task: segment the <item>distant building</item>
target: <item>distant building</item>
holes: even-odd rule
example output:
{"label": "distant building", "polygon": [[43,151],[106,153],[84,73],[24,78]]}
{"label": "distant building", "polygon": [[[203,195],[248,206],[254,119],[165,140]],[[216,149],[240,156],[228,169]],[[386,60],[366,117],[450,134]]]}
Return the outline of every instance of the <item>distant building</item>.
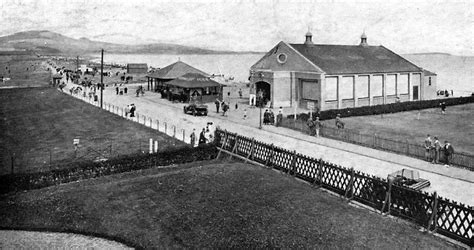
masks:
{"label": "distant building", "polygon": [[147,75],[148,83],[148,90],[161,91],[165,88],[169,87],[166,83],[177,78],[182,76],[188,73],[193,73],[200,74],[206,76],[210,75],[185,63],[181,61],[178,61],[165,67],[157,70]]}
{"label": "distant building", "polygon": [[296,105],[301,108],[317,108],[324,110],[392,103],[396,101],[398,96],[400,101],[422,100],[436,98],[436,74],[426,71],[383,46],[369,46],[367,42],[367,36],[363,34],[359,45],[330,45],[312,44],[312,34],[307,32],[305,44],[289,44],[281,41],[250,68],[251,98],[255,98],[256,94],[262,95],[268,100],[270,105],[276,107],[292,107]]}
{"label": "distant building", "polygon": [[141,63],[133,64],[129,63],[131,64],[127,64],[127,74],[146,74],[148,71],[148,67],[146,63]]}

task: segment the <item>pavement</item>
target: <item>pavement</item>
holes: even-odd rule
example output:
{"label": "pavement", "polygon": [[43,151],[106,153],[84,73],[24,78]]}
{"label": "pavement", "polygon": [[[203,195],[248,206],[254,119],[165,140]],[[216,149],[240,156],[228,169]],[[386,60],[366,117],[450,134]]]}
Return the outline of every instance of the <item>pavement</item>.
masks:
{"label": "pavement", "polygon": [[8,230],[0,230],[0,249],[133,249],[120,243],[100,238],[76,234],[62,233],[39,232]]}
{"label": "pavement", "polygon": [[[406,156],[321,137],[317,138],[294,130],[270,125],[264,125],[259,130],[259,109],[251,107],[246,103],[246,99],[240,99],[235,91],[230,96],[226,96],[224,100],[230,104],[230,110],[226,116],[222,116],[222,113],[216,113],[214,104],[209,104],[209,111],[208,116],[198,117],[184,114],[183,109],[185,104],[179,103],[174,103],[162,98],[160,94],[148,91],[142,96],[136,97],[135,91],[139,84],[127,85],[129,90],[127,95],[116,95],[115,87],[106,87],[103,93],[104,109],[109,109],[109,105],[114,108],[114,113],[121,115],[126,105],[134,103],[137,108],[139,122],[143,123],[144,116],[146,120],[146,126],[150,126],[150,119],[152,119],[152,127],[168,134],[189,143],[189,136],[192,130],[196,129],[196,136],[210,122],[219,127],[235,133],[291,150],[295,150],[299,153],[316,158],[321,158],[326,161],[339,165],[361,171],[368,174],[384,178],[389,174],[404,168],[418,170],[421,178],[431,181],[431,186],[422,190],[430,193],[436,191],[439,196],[473,206],[474,202],[474,172],[464,169],[453,167],[447,167]],[[77,97],[96,105],[92,100],[79,94]],[[290,109],[284,109],[284,114],[289,114],[295,112]],[[247,119],[244,119],[244,112],[245,108],[247,113]],[[69,82],[67,88],[75,86]],[[146,83],[142,84],[146,90]],[[238,108],[234,107],[237,102]]]}

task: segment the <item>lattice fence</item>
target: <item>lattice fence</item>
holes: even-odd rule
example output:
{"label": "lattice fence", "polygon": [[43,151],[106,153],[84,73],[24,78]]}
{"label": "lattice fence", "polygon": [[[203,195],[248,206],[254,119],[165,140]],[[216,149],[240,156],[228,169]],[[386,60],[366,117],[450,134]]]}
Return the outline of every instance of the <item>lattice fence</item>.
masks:
{"label": "lattice fence", "polygon": [[383,179],[327,162],[321,159],[317,159],[265,143],[217,128],[215,138],[218,147],[247,159],[279,170],[352,199],[381,211],[413,222],[426,228],[467,244],[473,247],[474,217],[474,211],[473,207],[448,200],[437,196],[436,192],[432,194],[394,185]]}

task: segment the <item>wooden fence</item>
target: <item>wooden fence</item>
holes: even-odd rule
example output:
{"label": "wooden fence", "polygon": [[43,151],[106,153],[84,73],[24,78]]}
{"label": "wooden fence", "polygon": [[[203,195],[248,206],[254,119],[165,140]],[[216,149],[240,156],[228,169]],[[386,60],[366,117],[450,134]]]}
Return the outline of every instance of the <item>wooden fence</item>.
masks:
{"label": "wooden fence", "polygon": [[473,207],[462,204],[437,196],[436,192],[431,194],[410,189],[392,184],[383,179],[327,162],[321,159],[317,159],[265,143],[217,128],[215,141],[217,146],[223,151],[236,155],[269,167],[274,168],[291,175],[334,192],[347,198],[364,204],[381,211],[413,222],[427,229],[444,235],[469,245],[473,247],[474,217]]}

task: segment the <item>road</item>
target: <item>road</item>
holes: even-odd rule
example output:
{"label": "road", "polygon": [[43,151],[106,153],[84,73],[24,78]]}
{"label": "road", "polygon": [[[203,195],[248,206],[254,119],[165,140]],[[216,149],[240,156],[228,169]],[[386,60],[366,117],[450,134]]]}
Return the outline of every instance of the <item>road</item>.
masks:
{"label": "road", "polygon": [[[324,160],[383,178],[386,178],[389,173],[405,168],[419,170],[421,178],[431,181],[431,186],[423,190],[431,193],[435,191],[440,196],[470,205],[474,205],[474,172],[454,167],[447,168],[441,165],[436,165],[417,159],[347,143],[324,138],[311,137],[300,132],[284,128],[266,125],[259,129],[259,109],[251,108],[244,104],[244,100],[240,100],[238,109],[235,109],[235,103],[239,101],[237,96],[228,98],[231,108],[228,116],[224,117],[221,113],[216,114],[214,105],[208,107],[210,111],[208,117],[194,117],[183,113],[184,104],[174,103],[160,98],[160,94],[146,91],[144,96],[136,97],[135,92],[136,86],[130,86],[127,95],[116,95],[115,87],[107,87],[104,91],[104,101],[106,110],[109,104],[114,105],[114,112],[121,114],[121,109],[133,102],[136,106],[139,119],[141,124],[146,115],[146,125],[149,126],[149,118],[153,120],[152,127],[156,128],[156,121],[159,120],[159,130],[164,131],[166,126],[167,134],[174,135],[179,139],[183,139],[183,129],[185,141],[189,143],[189,135],[192,129],[196,129],[196,134],[210,122],[226,130],[269,143],[273,143],[277,146],[291,150],[295,150],[299,153]],[[243,119],[244,109],[247,109],[248,119]],[[291,112],[289,109],[283,112]]]}

